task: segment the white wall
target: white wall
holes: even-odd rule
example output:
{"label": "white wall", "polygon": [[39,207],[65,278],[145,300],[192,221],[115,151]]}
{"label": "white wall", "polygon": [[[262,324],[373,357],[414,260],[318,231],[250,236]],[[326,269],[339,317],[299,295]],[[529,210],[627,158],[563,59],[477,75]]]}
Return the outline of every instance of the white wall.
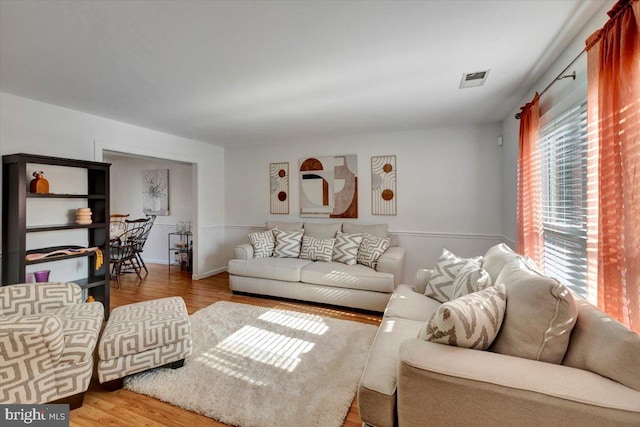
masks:
{"label": "white wall", "polygon": [[[605,24],[608,19],[607,13],[616,2],[612,0],[605,3],[601,9],[580,32],[548,70],[546,70],[518,104],[513,106],[513,111],[502,121],[502,131],[504,142],[502,163],[503,175],[503,200],[502,213],[503,223],[502,234],[507,243],[515,245],[516,228],[517,190],[517,174],[519,126],[520,122],[514,118],[515,114],[520,111],[520,107],[531,101],[536,91],[540,92],[551,83],[566,66],[584,49],[586,38]],[[566,71],[567,75],[576,70],[576,80],[566,79],[557,82],[540,98],[541,126],[552,116],[563,111],[578,101],[580,97],[586,97],[586,54],[573,66]]]}
{"label": "white wall", "polygon": [[167,236],[169,232],[175,232],[177,221],[193,221],[194,208],[195,204],[192,195],[192,165],[179,162],[149,158],[124,157],[109,153],[103,156],[103,161],[111,163],[110,174],[110,209],[112,214],[117,213],[130,214],[129,219],[144,218],[143,205],[143,175],[145,170],[162,169],[169,169],[169,215],[163,216],[157,216],[143,252],[143,257],[146,263],[154,263],[167,264],[169,254]]}
{"label": "white wall", "polygon": [[[309,140],[269,147],[238,147],[225,149],[226,179],[227,256],[231,259],[233,248],[236,244],[247,241],[246,232],[263,226],[266,220],[299,221],[299,193],[297,173],[299,159],[310,156],[358,154],[358,178],[359,218],[355,220],[341,220],[301,219],[313,222],[327,222],[388,223],[391,232],[399,236],[400,244],[407,249],[404,282],[413,283],[416,269],[433,266],[444,246],[463,256],[482,254],[488,247],[501,241],[502,226],[501,211],[501,183],[502,175],[501,148],[497,146],[497,137],[501,132],[500,123],[483,125],[342,137],[329,140]],[[397,155],[398,187],[398,216],[371,216],[371,196],[370,159],[372,155]],[[269,186],[268,171],[269,163],[289,161],[292,179],[290,183],[290,215],[269,215]]]}
{"label": "white wall", "polygon": [[25,153],[65,157],[77,159],[102,161],[104,150],[179,161],[193,164],[193,180],[195,237],[194,242],[194,277],[197,278],[220,271],[226,266],[226,257],[222,250],[224,242],[225,189],[224,184],[225,175],[224,148],[88,114],[0,92],[0,154]]}

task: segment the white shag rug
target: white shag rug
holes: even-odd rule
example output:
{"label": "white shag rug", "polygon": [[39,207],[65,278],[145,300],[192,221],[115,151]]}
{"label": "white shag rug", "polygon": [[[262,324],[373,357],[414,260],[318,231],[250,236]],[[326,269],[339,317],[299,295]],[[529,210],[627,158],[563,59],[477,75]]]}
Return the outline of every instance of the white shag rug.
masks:
{"label": "white shag rug", "polygon": [[377,327],[370,325],[281,309],[273,309],[229,302],[218,302],[191,315],[193,348],[183,367],[176,370],[161,368],[132,376],[125,381],[126,388],[206,416],[227,424],[245,427],[272,426],[341,426],[353,400]]}

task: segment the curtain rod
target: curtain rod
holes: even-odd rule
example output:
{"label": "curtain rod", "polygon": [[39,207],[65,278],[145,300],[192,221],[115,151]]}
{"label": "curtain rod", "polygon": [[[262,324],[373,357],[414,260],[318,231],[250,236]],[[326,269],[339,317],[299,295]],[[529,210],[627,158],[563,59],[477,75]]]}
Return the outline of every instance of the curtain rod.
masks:
{"label": "curtain rod", "polygon": [[[564,73],[572,66],[576,63],[581,56],[586,52],[586,47],[559,73],[557,77],[553,80],[541,91],[539,95],[540,97],[546,92],[558,81],[567,78],[571,78],[575,81],[576,75],[575,70],[573,73],[565,75]],[[515,118],[519,120],[522,113],[516,113]]]}

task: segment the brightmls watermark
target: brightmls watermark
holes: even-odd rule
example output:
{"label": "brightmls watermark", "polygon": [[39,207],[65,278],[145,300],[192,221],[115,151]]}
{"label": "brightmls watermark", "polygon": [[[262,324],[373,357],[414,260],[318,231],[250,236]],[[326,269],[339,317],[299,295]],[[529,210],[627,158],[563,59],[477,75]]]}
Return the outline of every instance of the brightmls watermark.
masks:
{"label": "brightmls watermark", "polygon": [[33,404],[31,405],[0,405],[0,425],[9,427],[18,426],[65,427],[69,426],[69,404]]}

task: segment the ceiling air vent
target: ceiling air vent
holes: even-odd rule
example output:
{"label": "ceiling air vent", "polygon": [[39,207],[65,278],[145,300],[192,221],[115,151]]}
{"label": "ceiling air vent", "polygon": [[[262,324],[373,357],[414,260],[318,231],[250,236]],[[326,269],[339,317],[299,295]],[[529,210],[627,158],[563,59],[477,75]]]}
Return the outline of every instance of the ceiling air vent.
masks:
{"label": "ceiling air vent", "polygon": [[464,88],[475,87],[484,85],[490,70],[485,70],[487,71],[483,71],[468,73],[464,73],[460,85],[460,89]]}

